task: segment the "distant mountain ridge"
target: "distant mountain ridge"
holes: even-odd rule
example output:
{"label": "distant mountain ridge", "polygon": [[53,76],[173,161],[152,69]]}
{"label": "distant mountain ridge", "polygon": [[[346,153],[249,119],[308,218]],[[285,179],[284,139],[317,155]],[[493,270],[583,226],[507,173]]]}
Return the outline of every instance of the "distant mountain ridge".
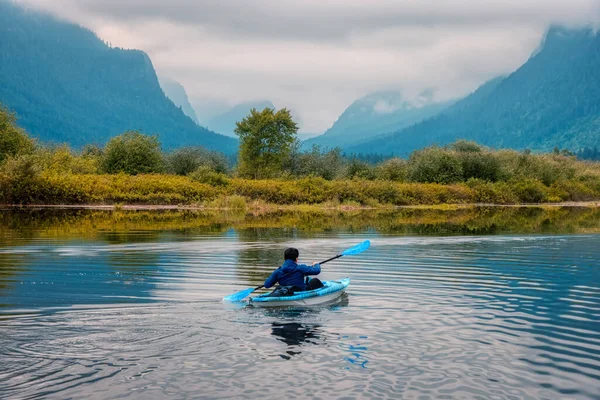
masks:
{"label": "distant mountain ridge", "polygon": [[160,86],[151,61],[144,51],[110,48],[92,32],[77,25],[61,21],[45,14],[24,9],[4,0],[0,0],[0,102],[17,113],[19,123],[34,136],[48,142],[65,142],[77,147],[90,143],[103,144],[111,137],[128,130],[138,130],[150,134],[157,134],[166,149],[187,145],[200,145],[230,153],[237,150],[237,141],[199,127],[165,96]]}
{"label": "distant mountain ridge", "polygon": [[185,115],[189,117],[197,124],[199,124],[199,121],[194,110],[189,101],[187,93],[184,87],[178,82],[169,78],[163,77],[159,77],[159,83],[163,91],[168,98],[177,106],[181,108]]}
{"label": "distant mountain ridge", "polygon": [[227,136],[236,137],[234,131],[236,127],[236,122],[240,121],[248,115],[251,109],[255,108],[258,110],[262,110],[267,107],[275,109],[275,107],[271,101],[267,100],[263,100],[259,101],[251,101],[238,104],[232,107],[223,113],[214,117],[205,123],[209,129]]}
{"label": "distant mountain ridge", "polygon": [[400,130],[384,139],[379,139],[367,142],[360,147],[353,147],[350,151],[366,148],[375,153],[393,153],[397,155],[408,155],[411,151],[433,144],[443,145],[458,139],[473,140],[491,147],[525,149],[548,151],[556,147],[576,150],[586,147],[592,148],[600,144],[600,34],[590,28],[580,29],[571,29],[552,27],[547,33],[542,43],[526,63],[507,77],[493,80],[485,84],[472,94],[436,116],[410,127]]}
{"label": "distant mountain ridge", "polygon": [[341,115],[331,128],[321,135],[307,140],[303,143],[305,148],[317,145],[326,148],[340,147],[347,148],[373,139],[417,123],[439,113],[448,107],[452,102],[434,102],[431,91],[425,91],[415,99],[407,100],[400,92],[390,91],[383,91],[369,94],[353,102]]}

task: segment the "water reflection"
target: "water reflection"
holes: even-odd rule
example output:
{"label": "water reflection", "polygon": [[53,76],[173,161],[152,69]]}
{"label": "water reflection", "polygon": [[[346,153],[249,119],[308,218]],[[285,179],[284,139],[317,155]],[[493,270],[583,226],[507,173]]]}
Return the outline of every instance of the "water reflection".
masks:
{"label": "water reflection", "polygon": [[[366,354],[368,349],[365,343],[366,339],[368,339],[368,336],[360,335],[357,339],[361,342],[357,342],[353,344],[348,342],[352,341],[352,338],[348,336],[343,336],[340,338],[341,342],[341,348],[350,354],[343,358],[354,366],[357,366],[366,370],[368,361]],[[349,365],[345,369],[350,369]]]}
{"label": "water reflection", "polygon": [[[409,212],[387,213],[388,222],[359,215],[353,225],[348,218],[325,215],[323,223],[331,232],[280,228],[268,224],[318,223],[318,219],[281,215],[275,221],[269,218],[230,220],[215,228],[210,218],[197,215],[178,222],[163,214],[159,225],[134,215],[133,222],[123,222],[117,214],[108,222],[83,213],[66,220],[58,218],[46,225],[33,217],[24,221],[31,228],[21,238],[16,221],[0,234],[0,392],[8,398],[32,398],[45,396],[59,398],[126,398],[196,398],[200,397],[263,398],[467,398],[600,398],[600,235],[569,235],[405,236],[410,229],[500,230],[516,226],[527,232],[596,229],[595,210],[571,211],[538,209],[533,211],[466,211],[432,214]],[[341,304],[313,309],[228,308],[219,300],[226,294],[259,284],[280,262],[282,249],[293,242],[309,260],[325,258],[368,237],[374,242],[370,251],[327,264],[322,273],[325,280],[351,276],[352,282]],[[110,225],[129,233],[121,237],[105,237]]]}
{"label": "water reflection", "polygon": [[67,210],[53,209],[0,210],[0,247],[21,245],[40,240],[97,240],[108,244],[147,243],[154,241],[173,240],[205,235],[224,236],[233,229],[245,241],[267,241],[276,243],[288,240],[304,239],[337,232],[393,234],[398,235],[485,235],[507,233],[581,233],[600,232],[600,207],[568,207],[471,207],[454,209],[421,209],[369,210],[346,212],[331,210],[314,210],[309,212],[275,211],[257,215],[202,211],[130,211]]}
{"label": "water reflection", "polygon": [[309,344],[316,345],[320,344],[322,331],[319,325],[311,325],[294,322],[283,323],[273,322],[272,325],[272,334],[279,340],[287,344],[288,348],[285,353],[280,355],[284,359],[289,359],[294,356],[301,354],[298,348],[304,345]]}

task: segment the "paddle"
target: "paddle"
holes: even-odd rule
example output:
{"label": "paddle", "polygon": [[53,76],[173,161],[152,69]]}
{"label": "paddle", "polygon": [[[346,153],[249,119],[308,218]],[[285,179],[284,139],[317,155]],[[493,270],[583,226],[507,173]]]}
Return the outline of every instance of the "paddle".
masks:
{"label": "paddle", "polygon": [[[370,247],[370,240],[366,240],[352,247],[345,250],[340,254],[319,263],[317,264],[323,264],[334,260],[339,258],[343,256],[360,254],[366,250]],[[249,288],[230,295],[223,298],[223,301],[234,302],[240,301],[255,291],[265,287],[262,285],[255,288]]]}

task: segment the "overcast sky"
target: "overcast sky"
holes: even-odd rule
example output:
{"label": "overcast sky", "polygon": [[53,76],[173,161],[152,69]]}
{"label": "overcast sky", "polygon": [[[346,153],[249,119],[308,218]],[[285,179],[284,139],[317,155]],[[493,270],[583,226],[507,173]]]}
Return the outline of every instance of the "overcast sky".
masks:
{"label": "overcast sky", "polygon": [[353,100],[371,92],[383,90],[401,90],[408,99],[425,89],[434,89],[435,97],[442,100],[467,94],[489,78],[511,72],[525,62],[551,23],[579,26],[600,21],[600,0],[167,0],[16,0],[88,27],[114,46],[142,49],[149,54],[159,74],[182,82],[191,98],[233,103],[269,98],[276,106],[292,108],[302,119],[302,132],[323,132]]}

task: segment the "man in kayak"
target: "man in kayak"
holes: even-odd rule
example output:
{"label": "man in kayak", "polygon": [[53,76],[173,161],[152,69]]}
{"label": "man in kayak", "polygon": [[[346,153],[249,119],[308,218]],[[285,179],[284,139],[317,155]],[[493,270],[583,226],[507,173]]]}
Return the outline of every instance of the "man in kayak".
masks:
{"label": "man in kayak", "polygon": [[318,288],[323,287],[323,283],[317,278],[307,279],[306,283],[304,278],[311,275],[318,275],[321,271],[320,264],[314,263],[310,266],[298,264],[299,251],[294,248],[289,248],[284,251],[284,261],[283,265],[274,271],[266,280],[264,284],[264,288],[269,288],[278,283],[281,286],[292,287],[294,292],[309,290],[313,290]]}

